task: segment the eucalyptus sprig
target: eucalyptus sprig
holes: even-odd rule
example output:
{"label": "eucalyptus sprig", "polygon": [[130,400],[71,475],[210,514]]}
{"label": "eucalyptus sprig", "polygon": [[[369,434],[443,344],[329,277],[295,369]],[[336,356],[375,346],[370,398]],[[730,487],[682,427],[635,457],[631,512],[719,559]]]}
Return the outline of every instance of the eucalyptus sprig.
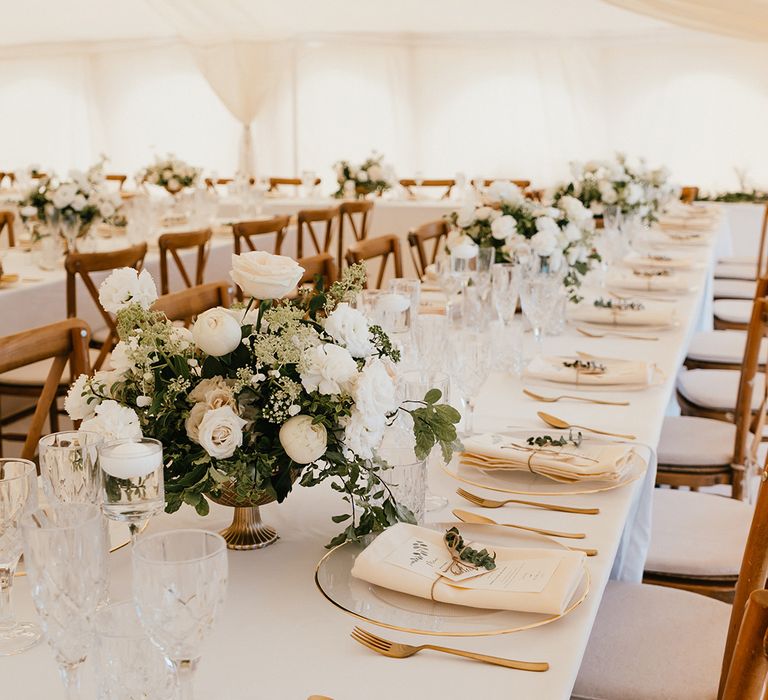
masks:
{"label": "eucalyptus sprig", "polygon": [[457,557],[463,562],[465,562],[477,568],[483,568],[490,571],[496,568],[496,553],[490,553],[484,548],[478,551],[467,546],[462,537],[457,527],[454,526],[447,530],[443,538],[446,546],[453,556]]}
{"label": "eucalyptus sprig", "polygon": [[615,300],[611,299],[605,299],[601,297],[594,300],[593,305],[598,308],[603,308],[614,309],[619,311],[636,310],[642,310],[646,307],[640,302],[624,299]]}
{"label": "eucalyptus sprig", "polygon": [[582,433],[579,431],[575,433],[571,428],[567,437],[563,435],[556,439],[550,435],[529,436],[526,441],[528,445],[540,447],[552,446],[555,447],[561,447],[571,443],[578,448],[582,441]]}
{"label": "eucalyptus sprig", "polygon": [[585,360],[577,359],[573,361],[562,361],[563,367],[575,369],[581,372],[595,374],[603,374],[606,370],[606,365],[593,360]]}

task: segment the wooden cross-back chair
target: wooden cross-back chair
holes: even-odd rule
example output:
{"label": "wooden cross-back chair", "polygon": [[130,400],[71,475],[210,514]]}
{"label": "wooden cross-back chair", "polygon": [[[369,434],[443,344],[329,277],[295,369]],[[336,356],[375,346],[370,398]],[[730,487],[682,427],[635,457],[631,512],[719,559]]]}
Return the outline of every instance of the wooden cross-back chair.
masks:
{"label": "wooden cross-back chair", "polygon": [[116,174],[107,174],[105,177],[106,181],[118,183],[118,191],[122,191],[124,185],[127,179],[127,175],[123,174]]}
{"label": "wooden cross-back chair", "polygon": [[[574,700],[626,700],[655,700],[661,696],[681,700],[708,698],[723,700],[765,700],[766,645],[765,632],[767,625],[765,586],[768,575],[768,484],[763,479],[752,514],[739,538],[743,551],[732,605],[687,591],[652,585],[608,582],[572,696]],[[702,499],[712,504],[711,510],[719,510],[718,505],[733,505],[731,500],[712,495],[671,492],[683,500]],[[750,513],[750,505],[740,504]]]}
{"label": "wooden cross-back chair", "polygon": [[339,230],[337,252],[337,263],[340,270],[343,266],[345,249],[349,247],[347,240],[347,229],[351,231],[352,242],[358,242],[368,237],[372,219],[374,204],[371,200],[359,200],[357,201],[345,201],[339,207]]}
{"label": "wooden cross-back chair", "polygon": [[302,258],[305,254],[304,245],[306,234],[309,238],[314,249],[310,254],[316,254],[330,252],[332,241],[337,229],[339,220],[339,206],[321,209],[301,210],[297,213],[297,239],[296,258]]}
{"label": "wooden cross-back chair", "polygon": [[404,188],[409,195],[414,195],[413,187],[423,188],[442,188],[445,190],[440,199],[447,199],[450,195],[453,188],[456,184],[455,179],[427,179],[419,180],[407,178],[399,180],[399,184]]}
{"label": "wooden cross-back chair", "polygon": [[231,285],[224,282],[215,282],[196,286],[177,292],[160,296],[154,303],[152,309],[164,313],[168,319],[174,322],[183,322],[187,325],[202,313],[212,308],[221,307],[228,308],[231,304],[233,290]]}
{"label": "wooden cross-back chair", "polygon": [[692,204],[697,199],[699,192],[699,188],[695,186],[685,186],[681,188],[680,195],[679,199],[684,203],[688,204]]}
{"label": "wooden cross-back chair", "polygon": [[[348,265],[363,263],[372,260],[379,259],[379,272],[375,288],[381,290],[388,262],[392,257],[394,269],[394,277],[399,278],[403,277],[400,240],[396,234],[391,234],[382,236],[378,236],[361,241],[351,246],[346,255]],[[366,287],[370,287],[370,274],[366,282]]]}
{"label": "wooden cross-back chair", "polygon": [[[169,294],[169,281],[168,256],[170,254],[186,287],[190,287],[202,284],[209,251],[209,245],[212,234],[211,229],[161,234],[158,241],[160,256],[161,294]],[[197,253],[195,267],[194,280],[191,279],[180,256],[178,251],[197,248]]]}
{"label": "wooden cross-back chair", "polygon": [[10,184],[13,185],[15,181],[15,176],[14,172],[8,171],[9,172],[4,171],[0,171],[0,186],[2,186],[4,180],[7,178]]}
{"label": "wooden cross-back chair", "polygon": [[740,498],[742,494],[744,475],[751,460],[756,459],[756,454],[752,449],[752,433],[762,435],[765,412],[768,408],[768,392],[763,398],[764,404],[761,410],[752,411],[755,399],[756,379],[759,373],[765,378],[765,365],[761,366],[761,350],[764,338],[768,337],[768,299],[764,296],[755,300],[742,363],[734,414],[728,417],[720,412],[711,412],[693,404],[678,390],[678,399],[683,415],[720,420],[731,420],[735,425],[734,449],[729,463],[718,465],[696,465],[664,464],[661,449],[657,469],[657,483],[675,486],[688,486],[694,489],[717,484],[731,484],[733,498]]}
{"label": "wooden cross-back chair", "polygon": [[[273,192],[278,191],[281,186],[289,186],[298,187],[302,185],[304,181],[300,178],[280,177],[270,177],[268,183],[269,181],[268,191]],[[318,186],[321,182],[321,178],[317,177],[314,180],[314,186]]]}
{"label": "wooden cross-back chair", "polygon": [[107,252],[89,253],[70,253],[65,260],[65,269],[67,274],[66,291],[67,317],[72,318],[77,317],[77,278],[80,277],[106,325],[107,335],[93,364],[95,370],[100,369],[117,341],[117,329],[112,315],[104,309],[99,300],[99,291],[91,276],[93,272],[109,271],[119,268],[129,267],[140,271],[147,251],[147,243],[142,243],[125,249]]}
{"label": "wooden cross-back chair", "polygon": [[[2,374],[47,361],[48,368],[42,387],[37,387],[35,393],[27,394],[36,400],[31,422],[25,435],[0,435],[2,439],[24,440],[21,457],[32,460],[47,416],[49,418],[51,432],[58,431],[58,408],[56,403],[62,384],[66,382],[64,371],[68,363],[70,368],[69,376],[73,379],[81,374],[90,372],[88,347],[90,336],[90,330],[87,324],[79,319],[69,319],[0,338],[0,395],[3,395]],[[0,439],[0,455],[2,443]]]}
{"label": "wooden cross-back chair", "polygon": [[[510,182],[518,187],[522,190],[527,189],[531,184],[531,180],[518,179],[494,178],[489,179],[485,179],[481,182],[483,187],[490,187],[495,181],[502,180]],[[477,188],[478,181],[473,179],[472,184]]]}
{"label": "wooden cross-back chair", "polygon": [[329,253],[323,253],[312,256],[309,256],[299,259],[298,262],[304,269],[304,273],[298,285],[302,286],[315,283],[318,277],[322,279],[324,289],[328,289],[330,285],[338,280],[338,269],[333,256]]}
{"label": "wooden cross-back chair", "polygon": [[[425,280],[426,270],[429,265],[434,263],[447,236],[449,231],[448,223],[444,220],[435,220],[421,225],[411,230],[408,235],[409,251],[418,275],[421,280]],[[429,245],[433,246],[431,252],[427,251]]]}
{"label": "wooden cross-back chair", "polygon": [[12,211],[5,210],[0,212],[0,237],[4,230],[7,231],[8,237],[8,247],[15,247],[14,224],[15,216]]}

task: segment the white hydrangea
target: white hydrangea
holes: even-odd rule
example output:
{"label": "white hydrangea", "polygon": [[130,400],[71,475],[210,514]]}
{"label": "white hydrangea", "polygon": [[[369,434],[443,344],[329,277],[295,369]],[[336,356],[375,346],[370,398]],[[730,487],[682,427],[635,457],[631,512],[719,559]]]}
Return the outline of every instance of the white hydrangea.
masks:
{"label": "white hydrangea", "polygon": [[71,419],[75,421],[92,417],[94,414],[95,403],[88,404],[86,393],[89,376],[85,374],[80,374],[70,387],[64,401],[64,407]]}
{"label": "white hydrangea", "polygon": [[348,389],[352,381],[357,375],[357,364],[347,349],[330,343],[326,343],[308,348],[303,354],[300,371],[301,384],[307,392],[317,391],[321,394],[328,395],[340,394]]}
{"label": "white hydrangea", "polygon": [[133,409],[121,405],[113,400],[106,400],[94,408],[95,415],[83,421],[80,426],[81,430],[99,433],[107,440],[128,439],[135,439],[143,437],[138,416]]}
{"label": "white hydrangea", "polygon": [[158,297],[156,286],[150,274],[145,269],[138,273],[132,268],[120,268],[113,271],[109,277],[99,287],[99,300],[104,309],[111,313],[116,313],[132,303],[137,303],[147,310]]}
{"label": "white hydrangea", "polygon": [[371,341],[369,324],[364,314],[353,308],[347,303],[341,303],[329,314],[324,323],[324,329],[336,342],[345,347],[354,358],[364,358],[370,355],[374,349]]}

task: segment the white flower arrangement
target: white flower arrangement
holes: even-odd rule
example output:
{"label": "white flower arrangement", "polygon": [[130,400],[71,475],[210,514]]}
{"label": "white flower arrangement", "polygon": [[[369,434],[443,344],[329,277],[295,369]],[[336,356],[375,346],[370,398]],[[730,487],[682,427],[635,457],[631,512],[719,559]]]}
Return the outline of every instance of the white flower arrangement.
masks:
{"label": "white flower arrangement", "polygon": [[164,158],[156,157],[155,162],[141,170],[136,176],[136,181],[163,187],[171,194],[175,194],[188,187],[192,187],[197,183],[202,172],[200,168],[196,168],[177,158],[173,154],[169,154]]}
{"label": "white flower arrangement", "polygon": [[[120,338],[108,369],[77,378],[64,402],[71,418],[111,437],[134,437],[143,433],[164,443],[167,511],[172,512],[187,502],[204,515],[209,509],[205,495],[216,497],[225,483],[243,500],[265,493],[282,502],[298,477],[306,487],[330,478],[335,489],[349,496],[350,513],[334,518],[337,523],[352,518],[335,543],[382,529],[411,515],[396,503],[379,473],[388,466],[376,456],[386,427],[400,409],[413,415],[417,458],[424,458],[437,442],[448,459],[456,443],[457,412],[448,405],[438,405],[439,391],[430,392],[422,402],[398,405],[395,368],[400,356],[387,334],[345,301],[359,291],[365,276],[361,267],[353,266],[331,289],[306,291],[291,299],[252,301],[246,309],[211,309],[198,317],[190,332],[179,328],[151,307],[156,297],[155,285],[133,270],[117,270],[101,284],[100,298],[116,315]],[[233,257],[233,278],[249,293],[270,289],[284,296],[292,292],[303,270],[292,260],[259,251]]]}
{"label": "white flower arrangement", "polygon": [[333,196],[338,197],[348,196],[350,193],[359,196],[375,193],[380,194],[393,186],[394,179],[393,168],[383,163],[383,156],[374,152],[363,163],[358,166],[352,164],[346,160],[339,161],[334,166],[339,190]]}

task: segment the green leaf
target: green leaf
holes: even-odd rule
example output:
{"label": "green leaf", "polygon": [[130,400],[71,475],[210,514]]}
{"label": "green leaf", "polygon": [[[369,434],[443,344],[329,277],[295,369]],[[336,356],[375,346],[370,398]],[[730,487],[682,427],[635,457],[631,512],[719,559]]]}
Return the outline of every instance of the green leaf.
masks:
{"label": "green leaf", "polygon": [[428,404],[435,404],[439,401],[442,396],[442,392],[438,388],[429,389],[424,398],[424,402]]}
{"label": "green leaf", "polygon": [[347,513],[343,514],[332,516],[331,520],[335,523],[339,523],[343,522],[347,520],[351,517],[351,513]]}

